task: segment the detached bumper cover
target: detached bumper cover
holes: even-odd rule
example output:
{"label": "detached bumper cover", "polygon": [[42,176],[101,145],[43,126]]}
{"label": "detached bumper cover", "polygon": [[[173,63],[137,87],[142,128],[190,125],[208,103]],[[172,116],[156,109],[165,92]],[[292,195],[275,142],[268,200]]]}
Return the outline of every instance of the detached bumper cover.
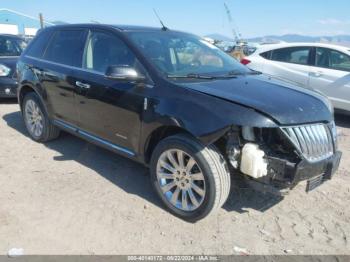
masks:
{"label": "detached bumper cover", "polygon": [[282,195],[290,189],[296,186],[299,182],[312,179],[318,176],[322,175],[322,181],[324,182],[332,178],[336,171],[338,170],[342,154],[339,150],[330,157],[324,160],[315,163],[311,163],[306,160],[303,160],[296,164],[282,159],[270,157],[269,160],[269,175],[260,179],[254,179],[246,178],[247,182],[255,189],[259,191],[268,192],[279,195]]}
{"label": "detached bumper cover", "polygon": [[7,77],[0,77],[0,97],[10,97],[8,98],[16,97],[17,95],[17,82],[15,79]]}

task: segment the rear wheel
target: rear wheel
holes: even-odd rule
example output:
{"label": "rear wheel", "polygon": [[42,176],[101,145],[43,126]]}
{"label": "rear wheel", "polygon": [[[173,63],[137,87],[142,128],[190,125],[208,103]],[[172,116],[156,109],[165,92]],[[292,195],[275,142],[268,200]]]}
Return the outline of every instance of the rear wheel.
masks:
{"label": "rear wheel", "polygon": [[32,139],[39,142],[46,142],[54,139],[59,136],[60,130],[55,126],[51,123],[37,94],[33,92],[28,94],[24,97],[22,106],[23,112],[22,113],[26,128]]}
{"label": "rear wheel", "polygon": [[225,202],[228,196],[230,188],[230,176],[224,159],[218,150],[213,146],[206,147],[196,140],[188,136],[182,135],[178,135],[167,138],[159,143],[152,156],[151,163],[151,178],[156,191],[170,212],[183,219],[194,222],[205,217],[222,206]]}

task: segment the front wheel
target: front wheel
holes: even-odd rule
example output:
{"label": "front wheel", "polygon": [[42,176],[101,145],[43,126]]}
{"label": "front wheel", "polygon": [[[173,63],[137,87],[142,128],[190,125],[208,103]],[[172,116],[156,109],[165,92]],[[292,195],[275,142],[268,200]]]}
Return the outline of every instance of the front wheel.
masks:
{"label": "front wheel", "polygon": [[176,135],[165,139],[158,144],[152,155],[151,164],[151,179],[156,191],[170,212],[183,219],[189,221],[194,222],[207,216],[213,211],[221,207],[225,202],[229,194],[230,188],[230,175],[226,167],[226,162],[221,154],[215,146],[205,146],[195,139],[185,135]]}

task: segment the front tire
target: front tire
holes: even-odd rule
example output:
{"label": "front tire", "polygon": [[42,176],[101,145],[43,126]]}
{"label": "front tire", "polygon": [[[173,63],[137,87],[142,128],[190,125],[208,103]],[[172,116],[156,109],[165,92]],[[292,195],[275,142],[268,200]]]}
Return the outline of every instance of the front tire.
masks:
{"label": "front tire", "polygon": [[198,141],[186,135],[175,135],[167,138],[160,142],[155,149],[152,155],[150,168],[152,183],[156,191],[165,205],[171,213],[185,220],[192,222],[200,220],[219,208],[225,203],[229,194],[231,185],[230,176],[224,158],[219,151],[214,145],[204,146]]}
{"label": "front tire", "polygon": [[47,142],[55,139],[60,135],[60,131],[57,127],[53,125],[48,117],[44,107],[39,98],[37,94],[33,92],[26,94],[23,100],[22,108],[23,112],[22,113],[23,119],[27,130],[29,134],[32,139],[38,142]]}

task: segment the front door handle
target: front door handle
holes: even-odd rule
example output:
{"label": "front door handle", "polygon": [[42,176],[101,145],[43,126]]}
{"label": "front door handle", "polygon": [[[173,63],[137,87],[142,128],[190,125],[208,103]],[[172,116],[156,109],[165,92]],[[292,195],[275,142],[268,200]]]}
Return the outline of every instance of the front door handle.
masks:
{"label": "front door handle", "polygon": [[79,81],[76,81],[75,85],[76,83],[76,87],[77,86],[81,88],[88,89],[90,89],[91,86],[88,84],[83,83]]}
{"label": "front door handle", "polygon": [[310,75],[314,77],[320,77],[324,74],[323,73],[322,71],[318,71],[314,72],[311,72]]}

